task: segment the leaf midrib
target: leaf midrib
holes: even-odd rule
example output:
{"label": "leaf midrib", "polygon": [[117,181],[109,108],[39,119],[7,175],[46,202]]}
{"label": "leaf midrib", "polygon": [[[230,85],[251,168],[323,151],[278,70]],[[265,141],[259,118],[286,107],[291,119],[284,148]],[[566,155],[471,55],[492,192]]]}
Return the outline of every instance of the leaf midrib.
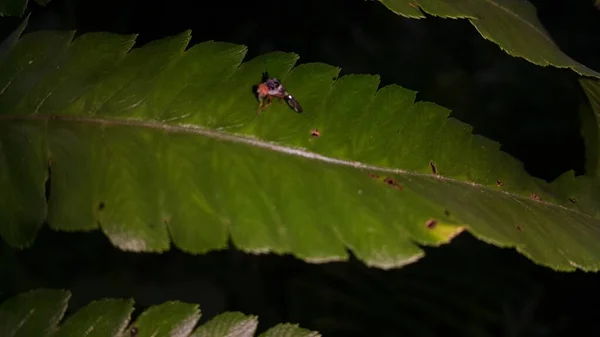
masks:
{"label": "leaf midrib", "polygon": [[[532,199],[504,190],[493,189],[486,185],[456,179],[443,176],[409,171],[401,169],[384,167],[366,164],[359,162],[328,157],[302,148],[295,148],[246,136],[214,130],[191,124],[170,124],[133,118],[110,119],[93,117],[80,117],[60,115],[8,115],[0,115],[0,121],[29,120],[46,121],[50,120],[116,126],[125,126],[138,127],[175,132],[182,132],[201,135],[215,139],[253,146],[272,151],[297,156],[330,164],[344,166],[359,169],[391,174],[432,179],[454,183],[494,193],[501,193],[518,200],[530,203]],[[595,219],[589,214],[551,202],[534,200],[538,203],[592,219]]]}

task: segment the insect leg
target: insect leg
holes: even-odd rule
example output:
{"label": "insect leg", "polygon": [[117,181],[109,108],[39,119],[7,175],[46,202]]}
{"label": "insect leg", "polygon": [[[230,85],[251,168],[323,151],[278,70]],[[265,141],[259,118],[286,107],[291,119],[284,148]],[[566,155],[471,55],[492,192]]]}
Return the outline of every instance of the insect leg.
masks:
{"label": "insect leg", "polygon": [[256,112],[257,115],[261,113],[260,112],[262,111],[263,104],[263,100],[261,98],[259,101],[259,105]]}
{"label": "insect leg", "polygon": [[[261,104],[260,102],[259,108],[257,112],[257,114],[258,114],[265,109],[270,105],[271,105],[272,101],[272,96],[268,95],[267,95],[265,99],[261,99]],[[265,100],[267,101],[265,104]]]}

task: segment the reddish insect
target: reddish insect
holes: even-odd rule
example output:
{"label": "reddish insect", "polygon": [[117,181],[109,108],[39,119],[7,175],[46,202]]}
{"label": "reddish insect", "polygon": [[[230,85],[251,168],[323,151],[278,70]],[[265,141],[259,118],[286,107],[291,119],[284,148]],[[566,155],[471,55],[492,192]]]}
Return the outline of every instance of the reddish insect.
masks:
{"label": "reddish insect", "polygon": [[257,114],[258,114],[272,103],[272,98],[274,97],[280,100],[284,99],[290,108],[291,108],[298,113],[302,113],[303,109],[293,96],[287,92],[285,88],[278,79],[274,78],[270,78],[266,71],[263,75],[261,83],[257,87],[256,93],[258,97],[259,103]]}

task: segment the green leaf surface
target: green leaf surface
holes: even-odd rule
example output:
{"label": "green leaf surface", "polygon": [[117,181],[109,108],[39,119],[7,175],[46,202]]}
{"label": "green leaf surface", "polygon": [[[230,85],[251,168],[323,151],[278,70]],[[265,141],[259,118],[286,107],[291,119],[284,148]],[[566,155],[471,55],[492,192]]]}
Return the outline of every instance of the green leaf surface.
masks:
{"label": "green leaf surface", "polygon": [[129,322],[131,314],[133,311],[133,300],[105,299],[99,301],[95,301],[82,308],[65,320],[55,337],[77,337],[81,336],[92,337],[103,337],[116,336],[122,333]]}
{"label": "green leaf surface", "polygon": [[[28,247],[45,219],[52,229],[73,231],[101,229],[115,246],[128,251],[158,252],[170,249],[171,242],[184,251],[196,254],[227,247],[229,237],[237,248],[251,253],[289,253],[306,261],[317,262],[348,259],[348,250],[368,265],[383,268],[397,267],[416,261],[424,254],[419,245],[442,245],[466,229],[484,241],[505,247],[513,247],[536,262],[560,270],[599,270],[600,211],[597,206],[600,195],[599,181],[567,172],[551,185],[526,174],[521,163],[499,150],[499,144],[471,133],[471,127],[448,116],[449,110],[429,102],[414,102],[415,93],[395,85],[380,88],[377,75],[349,75],[337,79],[340,69],[320,63],[296,65],[297,54],[272,52],[242,63],[246,47],[222,42],[203,42],[186,50],[190,31],[133,49],[134,37],[103,33],[84,34],[72,42],[73,32],[45,32],[25,34],[0,66],[0,190],[0,236],[13,247]],[[304,114],[296,114],[285,104],[275,102],[260,115],[256,114],[257,102],[251,91],[265,70],[281,79],[303,106]],[[46,204],[45,183],[49,176],[49,199]]]}
{"label": "green leaf surface", "polygon": [[[156,337],[166,336],[171,337],[253,337],[258,322],[256,316],[245,315],[238,312],[226,312],[215,317],[192,332],[200,317],[199,305],[173,301],[167,302],[151,307],[142,312],[136,321],[127,327],[133,310],[133,300],[115,299],[105,299],[92,302],[72,314],[59,326],[58,325],[66,310],[71,293],[66,291],[40,289],[17,295],[0,304],[0,336],[5,337],[42,337],[46,336],[65,337],[79,337],[83,336],[98,337],[145,337],[149,336]],[[291,324],[279,324],[260,336],[321,336],[318,334]]]}
{"label": "green leaf surface", "polygon": [[216,336],[239,337],[248,337],[253,336],[258,324],[258,320],[256,316],[245,315],[245,314],[238,312],[227,312],[217,316],[196,329],[190,337],[211,337]]}
{"label": "green leaf surface", "polygon": [[264,333],[259,336],[261,337],[320,337],[321,335],[317,332],[312,331],[301,328],[296,324],[283,323],[285,324],[280,324],[268,330]]}
{"label": "green leaf surface", "polygon": [[495,43],[503,50],[512,56],[521,57],[537,65],[544,66],[552,66],[560,68],[569,68],[581,75],[590,76],[600,78],[600,73],[577,62],[560,50],[538,19],[535,7],[526,0],[456,0],[452,1],[442,0],[378,0],[396,14],[409,18],[425,18],[424,13],[442,18],[461,19],[467,19],[475,27],[482,37]]}
{"label": "green leaf surface", "polygon": [[70,298],[70,292],[59,290],[54,290],[38,289],[14,297],[7,300],[0,305],[0,336],[5,337],[29,337],[33,336],[40,337],[52,336],[55,332],[58,324],[66,311],[68,299]]}
{"label": "green leaf surface", "polygon": [[599,132],[600,128],[600,81],[595,79],[581,78],[579,82],[583,89],[587,97],[589,104],[582,105],[580,115],[582,130],[582,134],[584,138],[586,147],[586,174],[593,176],[600,177],[600,136]]}
{"label": "green leaf surface", "polygon": [[172,301],[151,307],[144,311],[132,325],[127,329],[131,332],[135,328],[135,336],[140,337],[170,337],[189,336],[200,317],[200,311],[197,305],[184,303],[176,301]]}

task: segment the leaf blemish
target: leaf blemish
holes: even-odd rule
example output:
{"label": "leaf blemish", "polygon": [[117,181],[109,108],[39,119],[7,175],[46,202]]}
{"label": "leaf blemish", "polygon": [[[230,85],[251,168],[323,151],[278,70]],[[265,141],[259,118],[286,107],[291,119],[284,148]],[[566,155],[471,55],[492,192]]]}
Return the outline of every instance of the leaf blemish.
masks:
{"label": "leaf blemish", "polygon": [[317,138],[321,136],[321,134],[319,130],[315,128],[316,129],[311,130],[310,134],[312,134],[310,135]]}
{"label": "leaf blemish", "polygon": [[431,169],[433,174],[437,174],[437,169],[434,162],[432,160],[431,162],[430,160],[429,165]]}
{"label": "leaf blemish", "polygon": [[102,200],[98,205],[98,210],[101,211],[105,208],[105,204]]}
{"label": "leaf blemish", "polygon": [[425,223],[425,227],[429,229],[433,229],[435,228],[437,224],[437,220],[436,220],[432,218],[432,219],[427,220]]}
{"label": "leaf blemish", "polygon": [[369,173],[369,176],[373,179],[378,179],[379,177],[377,174],[373,173]]}
{"label": "leaf blemish", "polygon": [[446,209],[444,211],[444,215],[446,216],[450,216],[450,212]]}
{"label": "leaf blemish", "polygon": [[502,181],[498,179],[496,182],[497,186],[501,187],[505,185],[503,183]]}
{"label": "leaf blemish", "polygon": [[576,202],[577,201],[573,198],[568,198],[569,202],[573,203],[574,205]]}
{"label": "leaf blemish", "polygon": [[519,232],[523,232],[523,228],[518,224],[517,223],[516,227]]}
{"label": "leaf blemish", "polygon": [[531,198],[537,201],[542,201],[542,198],[538,195],[534,193],[532,193],[531,196]]}
{"label": "leaf blemish", "polygon": [[404,188],[400,185],[399,185],[395,179],[388,177],[387,176],[384,180],[385,183],[396,189],[401,190]]}

